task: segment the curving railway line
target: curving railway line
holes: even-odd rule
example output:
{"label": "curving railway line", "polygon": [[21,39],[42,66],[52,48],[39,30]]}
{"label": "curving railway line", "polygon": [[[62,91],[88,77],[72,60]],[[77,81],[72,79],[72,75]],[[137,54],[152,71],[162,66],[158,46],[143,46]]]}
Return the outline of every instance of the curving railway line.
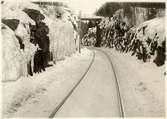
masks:
{"label": "curving railway line", "polygon": [[116,88],[117,94],[119,101],[120,117],[124,117],[124,112],[122,100],[121,95],[119,83],[116,75],[116,71],[114,70],[114,66],[110,57],[105,51],[98,49],[100,51],[104,53],[108,59],[110,63],[114,73],[115,81]]}
{"label": "curving railway line", "polygon": [[77,87],[83,79],[89,70],[92,65],[94,61],[95,56],[95,52],[93,52],[92,60],[91,61],[88,67],[80,79],[76,84],[66,96],[60,103],[53,111],[52,113],[51,111],[51,115],[50,113],[49,118],[53,118],[54,116],[57,112],[62,106],[69,97]]}
{"label": "curving railway line", "polygon": [[[94,48],[93,51],[93,55],[89,65],[87,69],[84,73],[80,79],[76,84],[70,91],[57,107],[50,113],[49,118],[57,117],[70,116],[75,116],[75,114],[81,114],[76,116],[103,116],[125,117],[124,113],[119,84],[113,64],[111,59],[109,55],[104,51],[100,49]],[[99,74],[99,71],[103,73],[101,77]],[[82,107],[81,111],[76,112],[78,109],[79,111]],[[105,56],[105,62],[104,60],[103,62],[104,58]],[[102,64],[100,65],[98,67],[98,64]],[[96,85],[96,82],[100,82],[98,83]],[[88,115],[85,113],[89,113]],[[100,113],[104,113],[102,114],[100,115]],[[107,85],[109,86],[104,86]]]}

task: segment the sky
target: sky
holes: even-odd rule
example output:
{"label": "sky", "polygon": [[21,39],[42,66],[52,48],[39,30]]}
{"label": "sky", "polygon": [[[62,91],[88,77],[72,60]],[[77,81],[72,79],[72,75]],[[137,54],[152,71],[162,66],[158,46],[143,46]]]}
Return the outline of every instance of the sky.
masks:
{"label": "sky", "polygon": [[101,6],[103,1],[101,0],[70,0],[73,1],[69,3],[69,6],[73,8],[77,11],[81,11],[83,15],[84,14],[91,14],[95,12],[96,10],[97,9]]}
{"label": "sky", "polygon": [[[105,2],[108,1],[112,1],[110,0],[46,0],[49,1],[58,1],[67,3],[69,7],[70,7],[77,13],[79,13],[81,11],[82,14],[93,14],[96,10],[97,9]],[[40,1],[38,0],[31,0],[34,1]],[[39,0],[42,1],[47,1],[45,0]]]}

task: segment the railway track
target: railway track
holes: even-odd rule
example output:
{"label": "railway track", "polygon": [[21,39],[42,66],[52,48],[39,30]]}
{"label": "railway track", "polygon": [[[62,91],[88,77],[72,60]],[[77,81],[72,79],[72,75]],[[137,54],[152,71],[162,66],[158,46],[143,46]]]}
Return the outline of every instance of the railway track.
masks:
{"label": "railway track", "polygon": [[70,91],[67,95],[59,104],[51,113],[49,116],[49,118],[53,118],[54,116],[57,112],[62,106],[65,102],[70,96],[73,92],[83,79],[86,75],[93,63],[95,58],[95,52],[93,52],[93,56],[90,63],[88,67],[80,79],[76,84]]}
{"label": "railway track", "polygon": [[119,105],[120,117],[124,117],[125,116],[124,113],[123,105],[121,95],[119,83],[116,75],[116,70],[115,72],[114,66],[110,57],[106,52],[100,49],[95,49],[103,53],[107,58],[108,59],[113,70],[114,75],[115,79],[116,86],[117,90],[116,88],[117,92],[117,95],[119,104],[117,105]]}
{"label": "railway track", "polygon": [[[80,79],[76,84],[70,91],[66,96],[53,111],[50,113],[49,118],[53,118],[58,111],[63,105],[66,101],[71,95],[73,92],[84,78],[88,72],[94,61],[95,57],[95,51],[93,51],[93,55],[88,67]],[[124,117],[123,105],[122,103],[120,91],[119,84],[117,79],[116,72],[115,72],[113,64],[111,59],[109,55],[104,51],[100,49],[95,48],[97,49],[92,48],[95,50],[103,53],[106,57],[110,63],[111,66],[113,70],[115,81],[116,88],[118,101],[119,105],[118,103],[119,108],[118,106],[119,110],[119,115],[120,117]]]}

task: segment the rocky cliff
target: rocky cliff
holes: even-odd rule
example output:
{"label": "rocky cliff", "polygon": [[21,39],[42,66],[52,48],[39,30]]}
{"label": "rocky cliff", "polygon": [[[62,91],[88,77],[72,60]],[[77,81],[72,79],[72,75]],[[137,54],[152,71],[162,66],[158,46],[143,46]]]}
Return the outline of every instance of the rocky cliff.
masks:
{"label": "rocky cliff", "polygon": [[160,8],[156,9],[158,8],[152,8],[136,7],[131,7],[127,8],[123,8],[116,11],[115,13],[120,16],[120,19],[126,22],[127,25],[131,27],[133,26],[137,26],[142,23],[148,20],[158,17],[164,17],[165,15],[165,9]]}
{"label": "rocky cliff", "polygon": [[143,22],[157,17],[164,17],[165,15],[165,3],[133,3],[118,3],[108,2],[103,5],[97,10],[95,14],[100,16],[111,17],[116,13],[116,14],[120,16],[120,19],[126,22],[130,27],[138,25]]}

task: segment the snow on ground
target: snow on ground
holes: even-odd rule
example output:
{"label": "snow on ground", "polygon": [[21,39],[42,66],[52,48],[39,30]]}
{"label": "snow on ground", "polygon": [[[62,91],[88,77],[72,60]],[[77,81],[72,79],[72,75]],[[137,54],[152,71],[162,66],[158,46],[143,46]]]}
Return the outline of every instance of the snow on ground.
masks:
{"label": "snow on ground", "polygon": [[158,67],[153,63],[149,62],[148,63],[144,63],[141,61],[137,60],[137,58],[130,55],[130,53],[124,54],[120,54],[119,52],[112,49],[108,49],[110,55],[114,65],[120,86],[121,94],[123,101],[123,105],[126,117],[152,117],[150,116],[157,117],[164,117],[165,115],[165,74],[164,76],[165,70],[165,65]]}
{"label": "snow on ground", "polygon": [[[74,91],[55,115],[55,117],[119,117],[120,115],[120,111],[118,107],[119,105],[119,100],[118,100],[116,88],[114,74],[111,67],[110,63],[106,57],[102,52],[96,51],[95,52],[95,58],[93,63],[85,77],[83,79]],[[72,109],[70,108],[73,107]]]}
{"label": "snow on ground", "polygon": [[[57,64],[47,68],[45,72],[38,74],[36,74],[32,77],[22,77],[18,80],[14,82],[3,82],[2,85],[2,90],[3,94],[2,95],[3,113],[3,117],[31,117],[33,116],[38,117],[39,115],[43,117],[44,116],[48,117],[48,115],[55,107],[62,99],[74,85],[79,79],[86,69],[87,68],[92,56],[91,52],[85,48],[81,49],[81,54],[77,53],[73,54],[72,57],[67,57],[66,60],[60,61]],[[43,101],[48,101],[48,103],[43,104]],[[33,112],[29,113],[27,113],[31,110],[35,110]],[[47,92],[51,92],[52,93],[47,93]]]}

